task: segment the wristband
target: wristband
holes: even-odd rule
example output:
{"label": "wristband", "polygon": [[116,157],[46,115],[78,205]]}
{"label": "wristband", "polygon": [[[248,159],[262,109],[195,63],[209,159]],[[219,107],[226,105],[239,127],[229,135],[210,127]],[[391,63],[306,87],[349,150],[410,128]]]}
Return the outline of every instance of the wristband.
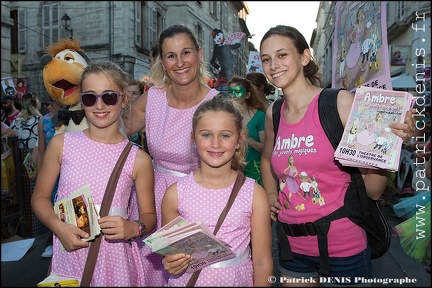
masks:
{"label": "wristband", "polygon": [[146,226],[139,220],[135,220],[134,222],[138,223],[138,236],[134,237],[133,238],[133,239],[140,238],[144,236],[146,232]]}

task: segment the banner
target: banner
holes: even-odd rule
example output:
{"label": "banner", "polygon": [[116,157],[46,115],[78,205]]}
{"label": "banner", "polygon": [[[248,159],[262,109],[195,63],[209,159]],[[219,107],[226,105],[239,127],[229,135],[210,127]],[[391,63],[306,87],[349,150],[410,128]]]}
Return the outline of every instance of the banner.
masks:
{"label": "banner", "polygon": [[12,77],[5,77],[1,78],[2,89],[5,95],[8,96],[16,97],[16,91],[14,83],[12,79]]}
{"label": "banner", "polygon": [[386,7],[386,1],[350,1],[344,2],[338,1],[336,4],[336,20],[334,37],[332,69],[332,88],[344,88],[354,93],[356,87],[363,86],[392,90],[389,62],[387,34]]}
{"label": "banner", "polygon": [[248,72],[257,72],[264,73],[262,67],[262,63],[261,61],[259,52],[254,51],[250,51],[249,55],[248,66]]}

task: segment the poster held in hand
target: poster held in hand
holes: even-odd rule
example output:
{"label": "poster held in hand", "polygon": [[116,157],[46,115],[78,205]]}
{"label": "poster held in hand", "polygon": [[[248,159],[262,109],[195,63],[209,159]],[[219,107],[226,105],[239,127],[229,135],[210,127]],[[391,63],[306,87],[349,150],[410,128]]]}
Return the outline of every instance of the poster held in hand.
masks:
{"label": "poster held in hand", "polygon": [[344,166],[352,166],[364,168],[383,169],[390,171],[396,171],[398,170],[403,140],[394,134],[389,127],[389,124],[396,122],[403,123],[407,112],[412,108],[414,101],[413,95],[404,91],[398,91],[386,90],[362,86],[356,89],[354,99],[342,138],[334,154],[336,159]]}

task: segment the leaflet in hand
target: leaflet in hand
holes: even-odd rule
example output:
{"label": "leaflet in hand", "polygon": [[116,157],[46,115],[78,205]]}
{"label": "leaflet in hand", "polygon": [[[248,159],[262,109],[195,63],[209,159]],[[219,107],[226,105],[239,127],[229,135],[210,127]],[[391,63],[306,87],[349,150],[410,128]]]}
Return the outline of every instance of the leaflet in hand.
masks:
{"label": "leaflet in hand", "polygon": [[94,203],[89,185],[86,185],[76,191],[70,196],[58,201],[54,204],[54,210],[59,219],[64,222],[78,227],[82,230],[88,233],[91,236],[82,240],[86,241],[90,241],[100,234],[101,229],[98,223],[99,215]]}
{"label": "leaflet in hand", "polygon": [[388,125],[395,122],[403,123],[407,112],[412,108],[414,101],[412,94],[402,91],[396,91],[365,87],[360,87],[356,89],[355,96],[342,138],[335,152],[335,157],[342,165],[376,169],[384,169],[390,171],[398,171],[399,161],[403,140],[392,132]]}
{"label": "leaflet in hand", "polygon": [[192,273],[213,264],[234,258],[237,255],[232,251],[228,245],[217,239],[209,229],[200,222],[196,222],[190,223],[180,216],[179,216],[142,241],[152,248],[152,251],[165,256],[182,253],[190,255],[192,259],[186,271]]}

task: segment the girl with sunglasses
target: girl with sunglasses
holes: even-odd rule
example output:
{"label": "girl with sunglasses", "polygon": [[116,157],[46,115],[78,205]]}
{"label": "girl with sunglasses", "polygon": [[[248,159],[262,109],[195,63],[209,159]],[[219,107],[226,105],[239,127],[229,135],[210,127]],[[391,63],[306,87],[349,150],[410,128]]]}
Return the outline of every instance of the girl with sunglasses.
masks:
{"label": "girl with sunglasses", "polygon": [[256,180],[259,185],[263,186],[260,173],[261,154],[264,146],[265,126],[265,114],[266,108],[264,104],[258,96],[255,91],[250,80],[242,77],[235,76],[229,80],[227,84],[229,93],[243,108],[243,120],[244,124],[247,128],[248,142],[246,157],[246,164],[244,167],[244,174]]}
{"label": "girl with sunglasses", "polygon": [[[96,207],[101,204],[110,175],[120,155],[128,142],[121,117],[122,111],[127,105],[127,89],[130,76],[117,65],[109,61],[93,61],[85,68],[81,80],[81,100],[90,128],[77,132],[67,132],[54,136],[47,147],[42,166],[39,172],[36,186],[32,198],[32,208],[37,216],[54,234],[54,251],[52,261],[52,273],[62,274],[81,279],[90,244],[81,240],[89,234],[77,227],[63,222],[55,215],[50,198],[56,180],[59,175],[58,200],[67,197],[85,185],[89,184]],[[114,196],[109,215],[99,219],[102,240],[91,285],[108,287],[117,286],[146,286],[142,262],[136,241],[132,241],[151,231],[155,227],[156,217],[153,184],[153,170],[150,157],[134,144],[128,156],[120,176]],[[135,181],[139,217],[137,221],[127,221],[130,208],[128,204],[132,186]]]}

